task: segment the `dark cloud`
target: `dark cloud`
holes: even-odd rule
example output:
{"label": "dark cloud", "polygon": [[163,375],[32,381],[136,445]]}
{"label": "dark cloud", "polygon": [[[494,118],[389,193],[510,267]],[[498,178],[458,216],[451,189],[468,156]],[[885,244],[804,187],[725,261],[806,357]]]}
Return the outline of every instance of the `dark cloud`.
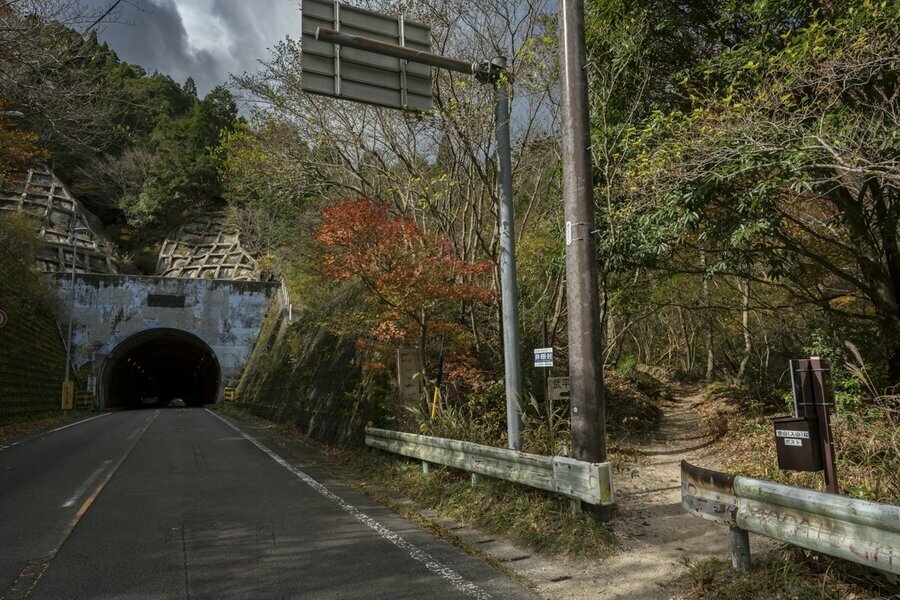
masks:
{"label": "dark cloud", "polygon": [[142,0],[122,5],[114,23],[105,24],[99,36],[125,61],[140,65],[149,72],[157,71],[168,74],[181,83],[189,76],[194,79],[201,94],[226,81],[229,74],[255,70],[260,59],[266,58],[269,48],[287,35],[296,36],[299,29],[299,12],[296,0]]}

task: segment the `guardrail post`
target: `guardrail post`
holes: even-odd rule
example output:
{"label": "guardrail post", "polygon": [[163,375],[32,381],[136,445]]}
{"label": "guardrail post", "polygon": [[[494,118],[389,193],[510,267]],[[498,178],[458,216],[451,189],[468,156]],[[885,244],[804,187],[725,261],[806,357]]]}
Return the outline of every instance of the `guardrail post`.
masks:
{"label": "guardrail post", "polygon": [[583,512],[582,504],[581,500],[573,498],[569,498],[569,503],[571,512],[573,515],[577,515]]}
{"label": "guardrail post", "polygon": [[733,568],[740,571],[748,571],[751,566],[751,558],[749,542],[749,535],[747,531],[731,525],[730,530],[731,555]]}
{"label": "guardrail post", "polygon": [[423,460],[422,463],[422,468],[423,474],[428,475],[431,473],[431,463],[428,462]]}
{"label": "guardrail post", "polygon": [[483,476],[479,474],[475,473],[471,473],[471,487],[474,487],[483,481]]}

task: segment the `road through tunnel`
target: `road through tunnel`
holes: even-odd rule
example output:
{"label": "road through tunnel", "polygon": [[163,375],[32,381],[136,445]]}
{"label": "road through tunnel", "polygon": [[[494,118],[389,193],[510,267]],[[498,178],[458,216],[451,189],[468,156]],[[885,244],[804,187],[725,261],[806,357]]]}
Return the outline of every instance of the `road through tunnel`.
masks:
{"label": "road through tunnel", "polygon": [[132,336],[118,345],[107,359],[101,375],[102,397],[105,409],[124,409],[178,405],[176,399],[180,399],[188,406],[201,406],[214,403],[217,399],[221,375],[220,365],[212,349],[201,339],[189,333],[175,329],[160,328],[142,332]]}

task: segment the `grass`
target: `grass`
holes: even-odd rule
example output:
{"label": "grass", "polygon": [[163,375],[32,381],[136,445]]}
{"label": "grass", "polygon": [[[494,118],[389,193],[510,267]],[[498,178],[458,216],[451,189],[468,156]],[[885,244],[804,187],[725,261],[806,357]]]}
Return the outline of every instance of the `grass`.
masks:
{"label": "grass", "polygon": [[[367,484],[376,484],[412,500],[419,508],[435,510],[440,519],[452,520],[491,534],[499,535],[521,545],[542,553],[588,557],[602,557],[612,555],[616,546],[613,533],[586,513],[572,514],[568,499],[507,482],[486,478],[473,487],[469,474],[449,468],[437,467],[424,475],[420,462],[373,450],[331,447],[311,440],[290,425],[279,425],[275,428],[282,435],[315,446],[338,470],[352,474],[351,479],[366,482],[355,486],[380,501],[388,500],[368,491]],[[239,407],[222,407],[224,412],[245,420],[264,422],[241,411]]]}
{"label": "grass", "polygon": [[0,444],[4,444],[30,435],[58,427],[90,416],[91,410],[78,410],[64,411],[56,410],[43,413],[35,413],[16,419],[10,419],[0,422]]}
{"label": "grass", "polygon": [[[897,419],[897,411],[891,406],[873,402],[853,410],[837,411],[832,418],[838,480],[844,494],[853,497],[896,505],[900,502],[900,423]],[[782,471],[777,466],[774,435],[771,419],[776,414],[740,397],[740,389],[716,387],[699,409],[707,426],[721,436],[717,448],[724,470],[739,475],[824,491],[823,474]]]}
{"label": "grass", "polygon": [[614,548],[614,537],[608,529],[586,514],[572,514],[568,500],[508,482],[486,478],[473,487],[468,474],[448,468],[435,468],[427,475],[422,472],[421,463],[402,459],[375,451],[359,453],[344,451],[341,456],[345,464],[388,488],[406,495],[419,505],[436,511],[444,518],[453,520],[493,534],[502,535],[537,551],[546,553],[597,557],[610,555]]}
{"label": "grass", "polygon": [[707,560],[694,566],[682,579],[681,584],[686,596],[704,600],[710,599],[751,600],[787,599],[796,600],[847,600],[885,598],[897,598],[900,593],[900,587],[879,574],[848,562],[834,559],[797,548],[786,548],[763,555],[755,556],[751,570],[745,573],[733,571],[729,562],[718,559]]}
{"label": "grass", "polygon": [[[747,573],[734,572],[727,561],[709,560],[694,566],[682,581],[688,595],[698,599],[723,598],[744,600],[777,598],[805,600],[900,598],[900,580],[890,580],[875,571],[856,564],[787,545],[783,550],[755,556],[752,570]],[[832,420],[839,482],[843,493],[849,496],[891,504],[900,502],[900,427],[895,406],[876,400],[856,407],[837,411]],[[708,388],[706,400],[699,408],[707,428],[721,436],[710,454],[717,456],[725,472],[823,491],[824,481],[821,473],[782,471],[777,466],[772,418],[776,413],[761,404],[750,400],[740,388],[719,385]]]}

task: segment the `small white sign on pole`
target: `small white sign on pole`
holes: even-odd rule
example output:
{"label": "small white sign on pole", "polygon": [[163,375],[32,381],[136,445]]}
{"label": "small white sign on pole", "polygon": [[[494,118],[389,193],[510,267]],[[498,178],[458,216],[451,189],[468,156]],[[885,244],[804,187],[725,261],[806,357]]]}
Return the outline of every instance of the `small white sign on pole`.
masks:
{"label": "small white sign on pole", "polygon": [[542,348],[534,349],[534,367],[553,367],[553,347],[549,348]]}

